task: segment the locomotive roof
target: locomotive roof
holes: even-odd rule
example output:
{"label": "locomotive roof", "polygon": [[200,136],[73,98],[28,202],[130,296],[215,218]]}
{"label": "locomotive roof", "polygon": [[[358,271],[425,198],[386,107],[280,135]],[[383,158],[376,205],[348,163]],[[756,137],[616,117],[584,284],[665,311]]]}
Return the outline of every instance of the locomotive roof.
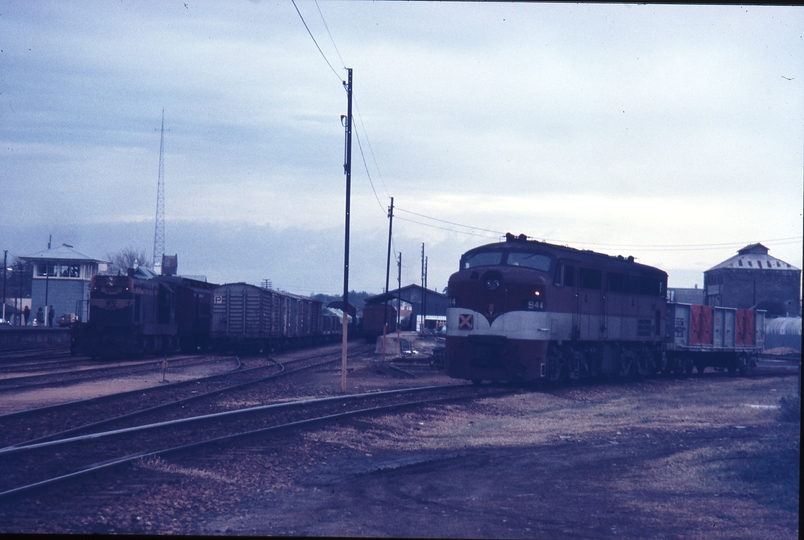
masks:
{"label": "locomotive roof", "polygon": [[462,259],[468,254],[480,250],[492,248],[506,250],[528,250],[541,251],[552,254],[558,257],[574,256],[583,259],[592,259],[598,264],[606,263],[621,264],[626,264],[634,267],[634,269],[653,271],[666,274],[662,269],[635,262],[634,256],[624,257],[620,255],[614,256],[589,250],[585,250],[533,240],[528,240],[525,235],[516,236],[508,232],[505,242],[492,243],[476,247],[464,253]]}

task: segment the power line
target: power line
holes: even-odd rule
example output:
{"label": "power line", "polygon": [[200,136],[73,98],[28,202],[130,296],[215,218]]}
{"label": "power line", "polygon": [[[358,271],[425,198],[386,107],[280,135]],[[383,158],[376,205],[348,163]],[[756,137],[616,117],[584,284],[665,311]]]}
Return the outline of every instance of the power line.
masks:
{"label": "power line", "polygon": [[362,117],[356,96],[355,99],[355,105],[360,122],[363,128],[366,141],[374,163],[376,169],[386,193],[386,196],[390,198],[390,194],[388,190],[376,159],[376,155],[375,155],[362,119]]}
{"label": "power line", "polygon": [[[425,223],[418,221],[396,216],[396,219],[409,222],[418,224],[429,227],[443,230],[457,233],[480,237],[487,238],[497,238],[501,235],[492,236],[475,233],[467,231],[463,231],[435,225]],[[482,228],[477,230],[483,230]]]}
{"label": "power line", "polygon": [[357,130],[355,130],[355,134],[357,138],[358,145],[360,153],[367,175],[371,188],[380,207],[381,211],[385,214],[385,209],[378,196],[373,183],[366,161],[361,142],[359,134]]}
{"label": "power line", "polygon": [[340,82],[342,82],[342,78],[335,69],[329,61],[318,44],[298,8],[296,4],[295,0],[291,0],[303,24],[314,43],[319,52],[327,64],[336,76]]}
{"label": "power line", "polygon": [[342,66],[345,70],[346,66],[342,58],[333,38],[332,37],[317,0],[314,0],[322,21],[327,32],[339,58]]}
{"label": "power line", "polygon": [[[473,226],[465,225],[429,216],[404,209],[397,207],[397,209],[403,212],[439,222],[470,229],[493,233],[498,236],[503,236],[506,234],[504,232],[496,231]],[[415,222],[427,226],[432,226],[437,228],[441,228],[433,225],[429,225],[419,222]]]}

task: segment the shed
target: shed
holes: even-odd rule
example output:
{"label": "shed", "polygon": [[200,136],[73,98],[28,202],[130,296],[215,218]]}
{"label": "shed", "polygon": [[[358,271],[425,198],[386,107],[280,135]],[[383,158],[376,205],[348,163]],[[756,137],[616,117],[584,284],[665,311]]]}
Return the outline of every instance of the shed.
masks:
{"label": "shed", "polygon": [[398,301],[406,302],[412,306],[412,314],[408,320],[407,327],[403,321],[400,330],[414,331],[421,330],[423,324],[430,330],[436,330],[439,322],[446,320],[446,311],[448,300],[447,295],[427,289],[415,284],[407,286],[365,299],[366,305],[379,304],[387,301],[399,309]]}

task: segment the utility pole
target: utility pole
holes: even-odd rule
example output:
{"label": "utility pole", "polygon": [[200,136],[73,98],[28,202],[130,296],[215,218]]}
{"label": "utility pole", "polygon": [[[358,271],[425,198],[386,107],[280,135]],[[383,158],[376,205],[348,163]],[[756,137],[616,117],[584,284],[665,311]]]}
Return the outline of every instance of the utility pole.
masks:
{"label": "utility pole", "polygon": [[343,82],[347,92],[347,114],[345,120],[345,157],[344,170],[346,177],[345,228],[344,269],[343,301],[344,307],[343,317],[341,387],[342,394],[346,392],[347,352],[348,329],[348,293],[349,259],[350,219],[351,162],[352,108],[352,68],[347,68],[348,80]]}
{"label": "utility pole", "polygon": [[[48,301],[49,285],[50,263],[46,261],[45,266],[46,281],[45,300],[45,304],[44,308],[45,312],[45,323],[46,325],[47,317]],[[52,235],[49,235],[48,250],[50,250],[52,241]]]}
{"label": "utility pole", "polygon": [[158,174],[158,186],[156,212],[154,241],[153,260],[154,270],[161,275],[162,256],[165,250],[165,229],[164,172],[164,159],[163,155],[164,145],[164,108],[162,111],[162,120],[160,134],[160,144]]}
{"label": "utility pole", "polygon": [[388,244],[387,251],[386,274],[385,289],[386,297],[385,308],[384,323],[387,327],[388,320],[387,319],[387,313],[389,286],[390,260],[392,237],[393,212],[394,206],[394,198],[391,196],[391,203],[388,210],[389,224]]}
{"label": "utility pole", "polygon": [[3,300],[2,317],[4,324],[6,317],[6,283],[7,261],[7,255],[8,251],[4,249],[3,277]]}
{"label": "utility pole", "polygon": [[426,303],[425,299],[426,295],[426,288],[425,281],[426,283],[425,272],[425,245],[426,244],[422,243],[421,254],[421,279],[422,295],[421,304],[421,324],[419,328],[419,332],[423,334],[425,329],[425,309]]}

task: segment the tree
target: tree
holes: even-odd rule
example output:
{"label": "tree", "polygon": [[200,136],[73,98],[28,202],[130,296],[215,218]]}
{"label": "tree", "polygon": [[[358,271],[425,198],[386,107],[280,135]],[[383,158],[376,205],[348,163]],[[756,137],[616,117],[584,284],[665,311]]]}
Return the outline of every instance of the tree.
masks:
{"label": "tree", "polygon": [[107,253],[106,257],[110,264],[108,270],[109,273],[116,274],[118,273],[125,274],[129,268],[134,268],[135,261],[140,266],[149,268],[153,267],[152,262],[147,256],[145,250],[137,250],[131,246],[114,253]]}

